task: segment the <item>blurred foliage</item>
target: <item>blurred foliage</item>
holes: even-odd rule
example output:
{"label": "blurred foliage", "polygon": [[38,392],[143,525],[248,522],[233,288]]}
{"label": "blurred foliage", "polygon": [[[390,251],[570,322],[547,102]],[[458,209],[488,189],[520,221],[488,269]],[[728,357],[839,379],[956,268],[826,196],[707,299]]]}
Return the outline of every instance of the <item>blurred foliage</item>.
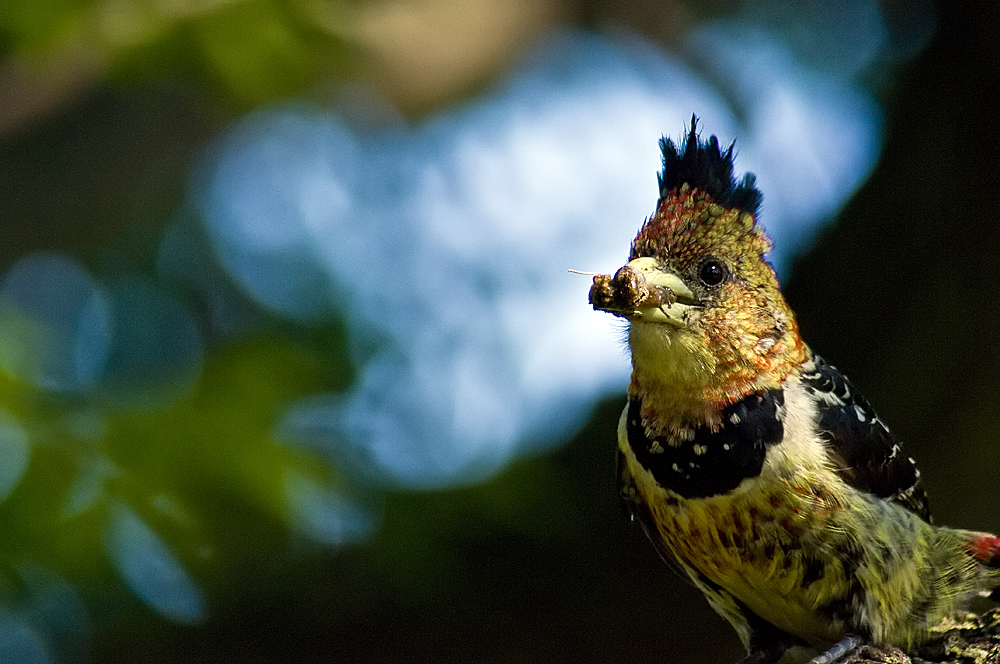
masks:
{"label": "blurred foliage", "polygon": [[248,0],[204,2],[136,0],[113,0],[82,2],[77,0],[42,0],[38,2],[9,2],[0,7],[0,33],[5,56],[43,64],[63,58],[85,59],[108,71],[118,83],[133,85],[168,77],[183,78],[196,88],[216,88],[236,104],[247,107],[303,91],[311,84],[344,73],[346,53],[342,39],[323,28],[315,12],[325,8],[323,3]]}
{"label": "blurred foliage", "polygon": [[122,501],[130,505],[173,544],[181,558],[191,563],[193,569],[227,567],[223,561],[246,552],[244,537],[251,536],[262,520],[285,521],[285,473],[296,472],[323,482],[331,481],[329,467],[271,439],[270,432],[282,404],[317,387],[341,383],[349,373],[342,361],[285,341],[260,338],[216,350],[207,361],[197,388],[165,408],[120,410],[105,404],[63,399],[36,391],[5,377],[2,384],[5,409],[32,440],[32,458],[24,477],[0,509],[0,528],[7,534],[0,545],[0,556],[7,561],[28,560],[46,565],[77,578],[106,569],[100,537],[113,502]]}
{"label": "blurred foliage", "polygon": [[[79,259],[103,284],[122,274],[141,275],[193,311],[207,347],[191,388],[136,408],[95,391],[48,391],[0,371],[0,623],[15,618],[37,631],[60,661],[438,661],[725,661],[738,658],[736,638],[695,592],[670,573],[615,505],[612,452],[620,399],[608,400],[566,448],[545,457],[525,459],[480,486],[426,493],[376,492],[355,482],[318,454],[275,439],[274,422],[285,404],[308,393],[343,390],[354,374],[337,321],[295,331],[262,316],[243,322],[240,335],[212,331],[212,307],[155,271],[161,233],[182,207],[189,169],[214,132],[239,110],[354,75],[359,53],[333,27],[321,3],[248,0],[197,3],[180,0],[27,0],[0,3],[0,53],[8,75],[65,81],[51,72],[68,70],[67,96],[25,105],[31,117],[0,138],[0,206],[6,236],[0,254],[4,271],[29,252],[60,251]],[[998,391],[996,252],[998,241],[995,100],[1000,28],[992,3],[978,2],[974,11],[940,3],[940,33],[910,68],[890,101],[890,133],[883,166],[840,221],[798,265],[787,290],[809,342],[859,384],[920,463],[940,522],[996,530]],[[184,570],[208,598],[206,613],[181,607],[180,624],[158,616],[170,606],[140,603],[125,584],[150,589],[115,562],[115,536]],[[369,540],[340,548],[322,540],[290,511],[289,483],[355,503],[373,523]],[[568,14],[592,25],[612,24],[623,15],[687,17],[692,13],[671,3],[582,2]],[[9,96],[0,104],[14,110],[22,100]]]}

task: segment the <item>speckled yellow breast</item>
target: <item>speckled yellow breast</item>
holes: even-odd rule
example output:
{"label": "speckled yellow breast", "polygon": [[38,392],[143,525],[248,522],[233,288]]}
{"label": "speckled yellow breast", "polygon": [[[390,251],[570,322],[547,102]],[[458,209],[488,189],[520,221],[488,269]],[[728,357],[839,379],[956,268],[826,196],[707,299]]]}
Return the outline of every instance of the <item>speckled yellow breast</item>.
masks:
{"label": "speckled yellow breast", "polygon": [[784,630],[818,646],[826,646],[843,636],[842,623],[831,614],[849,586],[837,547],[851,545],[850,539],[839,524],[840,501],[821,485],[796,482],[796,476],[775,477],[770,474],[745,480],[731,493],[688,500],[660,487],[650,473],[639,463],[624,438],[622,448],[640,498],[647,506],[663,543],[694,576],[699,575],[727,591],[758,616]]}

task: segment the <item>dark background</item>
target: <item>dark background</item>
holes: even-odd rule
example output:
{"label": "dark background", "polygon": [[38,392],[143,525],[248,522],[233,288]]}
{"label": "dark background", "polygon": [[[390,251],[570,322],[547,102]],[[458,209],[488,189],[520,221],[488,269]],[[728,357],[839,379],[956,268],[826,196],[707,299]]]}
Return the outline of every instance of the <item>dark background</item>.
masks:
{"label": "dark background", "polygon": [[[614,483],[615,430],[623,397],[601,403],[584,429],[558,452],[520,462],[486,484],[453,491],[383,495],[383,522],[371,540],[330,553],[284,544],[281,524],[261,516],[252,521],[253,534],[227,544],[239,550],[217,572],[198,570],[214,604],[210,618],[197,628],[172,624],[111,589],[106,571],[69,573],[93,604],[89,656],[96,662],[266,662],[547,661],[726,662],[742,656],[736,636],[693,589],[664,565],[617,504]],[[796,263],[784,287],[808,344],[852,378],[921,467],[937,523],[1000,532],[1000,468],[996,441],[1000,431],[1000,243],[1000,170],[997,165],[1000,52],[1000,8],[985,1],[937,4],[938,27],[932,40],[881,93],[888,120],[884,153],[875,173],[822,236]],[[180,200],[188,169],[201,147],[253,100],[219,97],[181,74],[187,65],[179,54],[165,75],[143,79],[141,53],[106,78],[97,77],[10,123],[0,138],[0,213],[3,219],[0,266],[30,251],[51,250],[78,256],[96,270],[146,269],[153,257],[159,232]],[[550,19],[594,27],[625,24],[669,45],[687,10],[652,2],[595,2],[559,7]],[[412,99],[407,112],[419,116],[441,100]],[[456,85],[452,97],[475,90],[490,74]]]}

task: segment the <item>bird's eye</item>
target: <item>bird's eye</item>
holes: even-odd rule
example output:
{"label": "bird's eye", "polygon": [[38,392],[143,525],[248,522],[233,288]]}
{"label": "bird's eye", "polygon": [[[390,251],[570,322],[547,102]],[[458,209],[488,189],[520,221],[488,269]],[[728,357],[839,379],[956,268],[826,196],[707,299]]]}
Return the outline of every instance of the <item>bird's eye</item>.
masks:
{"label": "bird's eye", "polygon": [[723,263],[715,259],[711,259],[703,263],[699,271],[699,278],[703,284],[710,287],[719,285],[724,281],[727,275],[727,270]]}

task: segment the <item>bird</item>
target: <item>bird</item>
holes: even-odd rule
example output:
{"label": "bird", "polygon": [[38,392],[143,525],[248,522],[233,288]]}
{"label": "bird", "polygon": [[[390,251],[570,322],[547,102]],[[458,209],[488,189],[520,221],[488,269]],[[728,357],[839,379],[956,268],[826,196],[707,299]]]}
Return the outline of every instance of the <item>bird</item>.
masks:
{"label": "bird", "polygon": [[804,342],[767,256],[773,245],[759,221],[763,198],[752,173],[735,177],[735,141],[723,150],[715,134],[703,141],[695,115],[679,141],[661,137],[662,166],[657,204],[632,241],[628,261],[614,274],[595,274],[588,298],[594,309],[627,320],[626,338],[632,367],[625,406],[618,424],[618,484],[620,497],[663,559],[681,570],[734,629],[748,652],[740,664],[772,664],[796,653],[815,664],[834,662],[862,644],[911,650],[929,639],[935,627],[964,611],[972,597],[993,595],[1000,584],[1000,539],[991,534],[934,525],[919,469],[851,381]]}

